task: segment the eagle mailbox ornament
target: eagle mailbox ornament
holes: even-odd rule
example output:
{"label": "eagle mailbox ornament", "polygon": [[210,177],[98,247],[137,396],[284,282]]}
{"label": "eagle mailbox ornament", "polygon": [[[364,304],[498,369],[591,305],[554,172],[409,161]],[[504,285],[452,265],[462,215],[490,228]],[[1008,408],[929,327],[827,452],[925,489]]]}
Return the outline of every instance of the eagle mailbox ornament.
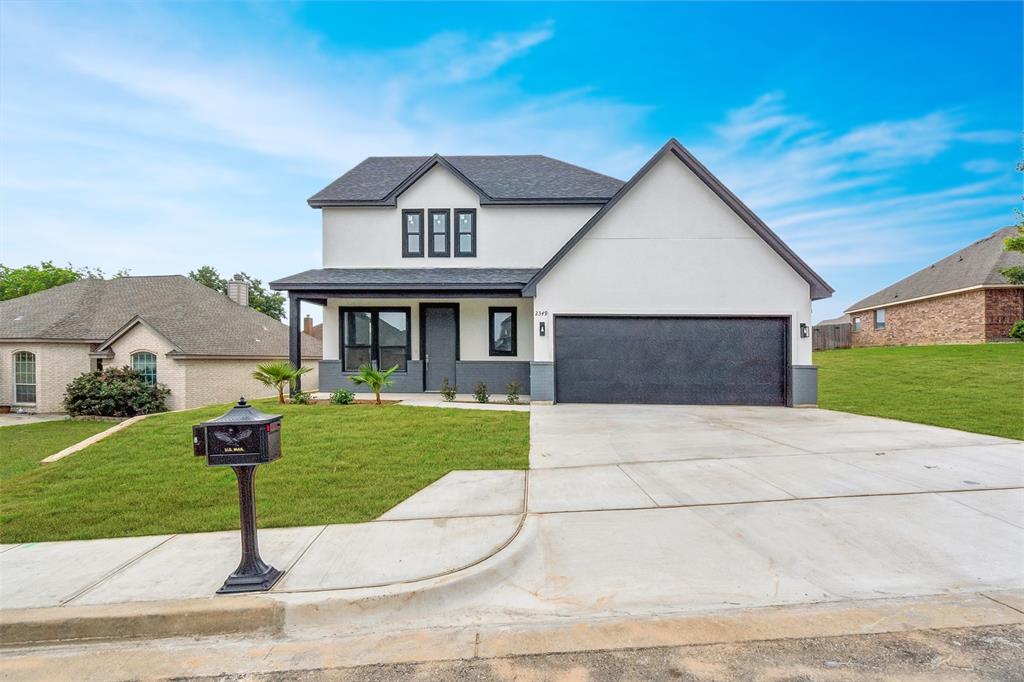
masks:
{"label": "eagle mailbox ornament", "polygon": [[193,427],[194,455],[206,457],[208,466],[249,466],[272,462],[281,457],[280,441],[281,415],[266,414],[247,404],[243,396],[231,410],[221,416]]}
{"label": "eagle mailbox ornament", "polygon": [[206,456],[208,466],[231,466],[236,475],[239,495],[241,530],[242,557],[238,567],[227,579],[217,593],[231,593],[269,590],[282,577],[282,572],[263,562],[258,550],[254,496],[254,476],[258,465],[278,460],[281,455],[280,433],[282,416],[264,413],[247,404],[243,396],[233,408],[218,418],[193,426],[193,450],[195,456]]}

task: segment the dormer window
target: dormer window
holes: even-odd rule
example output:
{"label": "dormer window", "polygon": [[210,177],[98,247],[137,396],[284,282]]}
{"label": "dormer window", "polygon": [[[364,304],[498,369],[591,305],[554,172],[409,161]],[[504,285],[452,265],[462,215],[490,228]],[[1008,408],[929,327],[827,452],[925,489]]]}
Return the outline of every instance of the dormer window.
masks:
{"label": "dormer window", "polygon": [[403,257],[423,257],[424,253],[423,214],[423,210],[402,210],[402,217],[403,228],[402,237],[402,253]]}
{"label": "dormer window", "polygon": [[429,211],[430,233],[430,240],[429,255],[432,257],[446,257],[450,256],[450,211],[447,209],[432,209]]}
{"label": "dormer window", "polygon": [[476,209],[455,209],[456,236],[455,257],[476,257]]}

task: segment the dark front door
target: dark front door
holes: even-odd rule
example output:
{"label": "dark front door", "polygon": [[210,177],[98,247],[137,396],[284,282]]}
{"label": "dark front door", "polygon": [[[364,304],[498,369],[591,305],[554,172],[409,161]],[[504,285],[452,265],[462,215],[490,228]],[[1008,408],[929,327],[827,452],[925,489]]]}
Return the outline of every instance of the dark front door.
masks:
{"label": "dark front door", "polygon": [[422,304],[422,351],[424,362],[424,391],[438,391],[446,377],[453,387],[457,382],[455,373],[458,350],[458,307],[453,304]]}
{"label": "dark front door", "polygon": [[788,322],[787,318],[643,317],[560,317],[555,320],[555,388],[557,402],[687,404],[782,405],[787,403],[788,346]]}

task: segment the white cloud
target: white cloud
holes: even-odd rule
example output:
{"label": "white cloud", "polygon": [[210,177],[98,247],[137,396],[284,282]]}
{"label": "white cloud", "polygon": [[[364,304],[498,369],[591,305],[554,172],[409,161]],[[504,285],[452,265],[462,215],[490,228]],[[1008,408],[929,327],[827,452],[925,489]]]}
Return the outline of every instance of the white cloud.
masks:
{"label": "white cloud", "polygon": [[989,174],[1002,172],[1008,170],[1008,165],[1001,160],[989,158],[983,158],[981,159],[973,159],[968,161],[963,164],[963,168],[971,173],[984,174]]}
{"label": "white cloud", "polygon": [[[556,27],[549,22],[491,35],[445,32],[390,51],[332,52],[304,33],[280,37],[295,48],[294,53],[260,52],[258,40],[246,40],[244,52],[215,36],[202,35],[158,7],[135,5],[120,15],[57,17],[55,6],[6,5],[0,29],[4,165],[0,178],[4,209],[0,214],[4,261],[25,262],[53,256],[114,271],[129,265],[135,273],[185,271],[207,261],[226,271],[244,269],[266,279],[315,266],[308,244],[318,242],[318,218],[302,200],[367,155],[449,153],[546,153],[622,175],[638,167],[647,151],[630,132],[646,113],[646,108],[601,97],[585,87],[537,96],[524,94],[515,76],[502,76],[502,68],[553,38]],[[288,33],[287,16],[279,16],[280,31]],[[14,235],[35,234],[32,240],[14,239]]]}
{"label": "white cloud", "polygon": [[723,122],[710,128],[713,134],[693,151],[798,251],[815,268],[829,270],[902,262],[919,256],[938,255],[960,243],[965,230],[994,230],[1003,223],[999,216],[1009,213],[1015,199],[1002,179],[949,185],[945,188],[914,191],[907,188],[913,171],[936,161],[940,155],[969,140],[986,143],[1006,137],[998,131],[985,131],[977,137],[960,118],[941,110],[911,119],[870,123],[837,133],[803,115],[788,111],[782,93],[768,93],[747,106],[728,112]]}

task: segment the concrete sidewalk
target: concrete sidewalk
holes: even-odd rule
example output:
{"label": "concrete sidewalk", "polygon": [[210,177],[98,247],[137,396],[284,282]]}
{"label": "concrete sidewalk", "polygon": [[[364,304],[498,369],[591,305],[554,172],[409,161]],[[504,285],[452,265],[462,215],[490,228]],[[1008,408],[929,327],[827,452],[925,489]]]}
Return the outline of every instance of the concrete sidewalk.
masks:
{"label": "concrete sidewalk", "polygon": [[[210,596],[238,560],[237,532],[0,547],[0,618],[5,632],[54,633],[101,637],[169,635],[222,608],[245,603],[220,621],[224,632],[243,631],[259,612],[290,636],[337,636],[457,627],[521,627],[558,621],[656,617],[710,611],[897,597],[908,598],[1024,589],[1024,444],[994,437],[817,410],[579,406],[533,407],[531,472],[453,472],[369,524],[261,531],[264,558],[289,572],[273,592],[241,601]],[[130,621],[133,611],[138,617],[130,629],[117,631],[115,620]],[[159,620],[164,608],[184,616]]]}
{"label": "concrete sidewalk", "polygon": [[[310,527],[265,529],[258,533],[262,558],[287,573],[274,589],[279,592],[352,589],[419,580],[443,575],[476,564],[507,544],[520,528],[525,498],[525,471],[490,471],[482,472],[452,472],[399,505],[374,522]],[[237,564],[241,550],[238,531],[220,532],[10,545],[0,546],[0,614],[4,610],[205,598],[211,596]]]}

